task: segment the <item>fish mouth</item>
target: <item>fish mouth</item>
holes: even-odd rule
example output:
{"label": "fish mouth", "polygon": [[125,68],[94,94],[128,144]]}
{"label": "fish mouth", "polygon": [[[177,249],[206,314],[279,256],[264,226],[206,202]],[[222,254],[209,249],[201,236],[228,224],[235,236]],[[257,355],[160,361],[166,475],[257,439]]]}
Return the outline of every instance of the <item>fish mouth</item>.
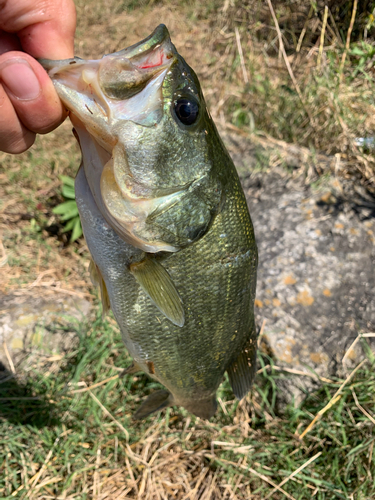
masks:
{"label": "fish mouth", "polygon": [[159,25],[151,35],[136,44],[115,53],[105,55],[99,60],[87,60],[76,57],[71,59],[56,61],[42,59],[38,60],[46,70],[53,81],[59,96],[68,110],[80,119],[91,134],[109,151],[110,147],[105,147],[106,139],[113,147],[113,141],[105,131],[105,127],[120,120],[128,120],[144,126],[151,127],[157,125],[161,120],[163,113],[162,85],[169,68],[177,59],[177,52],[170,39],[169,32],[165,25]]}

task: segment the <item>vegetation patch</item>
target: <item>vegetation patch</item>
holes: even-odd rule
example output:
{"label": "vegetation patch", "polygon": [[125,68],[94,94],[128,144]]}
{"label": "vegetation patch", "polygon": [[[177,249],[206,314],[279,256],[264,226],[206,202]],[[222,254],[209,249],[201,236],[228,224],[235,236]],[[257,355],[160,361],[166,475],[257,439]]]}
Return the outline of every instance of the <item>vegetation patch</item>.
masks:
{"label": "vegetation patch", "polygon": [[[218,391],[219,410],[211,422],[201,421],[182,409],[171,408],[142,422],[132,423],[131,416],[142,401],[158,385],[143,376],[119,378],[119,373],[131,363],[112,315],[104,321],[98,315],[83,322],[55,322],[59,331],[75,332],[77,340],[69,352],[57,352],[41,357],[31,366],[25,364],[0,379],[0,497],[4,499],[198,499],[373,499],[375,490],[374,444],[375,404],[374,359],[364,334],[359,339],[367,349],[367,360],[341,380],[320,379],[311,373],[317,388],[298,404],[282,407],[279,387],[291,376],[296,384],[305,374],[282,371],[264,352],[259,354],[259,369],[253,393],[240,402],[235,400],[227,380]],[[374,1],[322,2],[212,0],[208,2],[154,1],[77,1],[78,19],[76,54],[82,57],[96,57],[126,47],[148,35],[160,20],[169,27],[175,45],[198,74],[211,112],[220,129],[248,136],[259,149],[255,156],[257,171],[284,164],[291,175],[302,175],[318,189],[331,176],[338,183],[349,180],[360,186],[370,208],[375,196],[374,137]],[[75,213],[58,213],[62,203],[74,201],[60,177],[74,177],[81,159],[68,122],[46,137],[40,137],[29,152],[16,156],[0,154],[0,293],[53,294],[56,288],[76,292],[89,290],[88,251],[82,238],[77,237]],[[250,175],[242,165],[241,176]]]}
{"label": "vegetation patch", "polygon": [[1,448],[0,479],[0,494],[3,499],[82,498],[109,499],[132,498],[145,499],[174,498],[221,499],[230,498],[247,499],[284,498],[297,499],[360,498],[367,499],[373,496],[375,479],[373,426],[375,422],[374,408],[375,388],[374,361],[372,354],[343,380],[316,380],[317,389],[296,406],[278,409],[278,386],[286,378],[303,376],[282,371],[264,354],[259,354],[259,369],[253,393],[240,402],[234,399],[228,380],[224,382],[218,392],[219,408],[216,416],[209,422],[193,416],[181,408],[171,408],[142,422],[131,422],[131,416],[144,397],[159,386],[144,375],[120,378],[119,374],[131,361],[124,347],[116,324],[111,316],[103,322],[99,314],[90,324],[63,322],[55,327],[74,329],[77,339],[75,347],[70,352],[44,356],[24,371],[19,366],[20,377],[10,375],[0,383],[0,442]]}

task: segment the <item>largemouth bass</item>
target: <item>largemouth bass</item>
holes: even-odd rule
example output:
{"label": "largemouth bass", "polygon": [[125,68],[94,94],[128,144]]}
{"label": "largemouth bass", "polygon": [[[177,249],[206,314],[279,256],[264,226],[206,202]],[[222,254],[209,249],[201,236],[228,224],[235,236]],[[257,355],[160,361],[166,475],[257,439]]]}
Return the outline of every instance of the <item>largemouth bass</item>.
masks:
{"label": "largemouth bass", "polygon": [[124,342],[135,362],[127,373],[143,371],[167,388],[150,395],[133,417],[142,418],[169,405],[180,405],[199,417],[210,418],[216,411],[216,393],[226,370],[235,395],[241,399],[251,387],[255,371],[256,337],[253,311],[256,280],[257,252],[251,219],[235,167],[223,144],[207,109],[197,76],[176,50],[164,25],[160,25],[148,38],[128,48],[96,60],[75,59],[60,61],[42,61],[70,115],[82,153],[82,162],[76,178],[76,198],[85,238],[93,260],[91,270],[93,281],[101,287],[103,308],[110,307],[120,327]]}

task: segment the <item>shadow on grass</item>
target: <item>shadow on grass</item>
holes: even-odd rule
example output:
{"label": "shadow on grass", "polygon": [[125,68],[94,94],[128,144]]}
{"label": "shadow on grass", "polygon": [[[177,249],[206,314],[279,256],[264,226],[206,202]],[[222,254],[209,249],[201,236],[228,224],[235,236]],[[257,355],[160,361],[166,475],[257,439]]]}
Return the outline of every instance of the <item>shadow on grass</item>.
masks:
{"label": "shadow on grass", "polygon": [[39,384],[36,387],[32,380],[23,382],[17,380],[15,376],[5,368],[5,367],[0,361],[0,420],[6,420],[12,424],[16,424],[29,425],[38,428],[54,426],[60,423],[60,419],[56,412],[55,405],[49,399],[47,394]]}

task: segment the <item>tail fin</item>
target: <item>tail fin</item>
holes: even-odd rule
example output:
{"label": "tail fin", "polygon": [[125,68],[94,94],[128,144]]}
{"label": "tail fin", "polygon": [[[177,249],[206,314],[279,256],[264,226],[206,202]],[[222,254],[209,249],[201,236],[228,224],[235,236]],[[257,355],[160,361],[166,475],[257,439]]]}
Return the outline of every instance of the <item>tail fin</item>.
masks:
{"label": "tail fin", "polygon": [[215,395],[207,399],[203,400],[196,400],[187,404],[182,404],[188,411],[201,418],[209,419],[215,414],[217,407],[217,403]]}

